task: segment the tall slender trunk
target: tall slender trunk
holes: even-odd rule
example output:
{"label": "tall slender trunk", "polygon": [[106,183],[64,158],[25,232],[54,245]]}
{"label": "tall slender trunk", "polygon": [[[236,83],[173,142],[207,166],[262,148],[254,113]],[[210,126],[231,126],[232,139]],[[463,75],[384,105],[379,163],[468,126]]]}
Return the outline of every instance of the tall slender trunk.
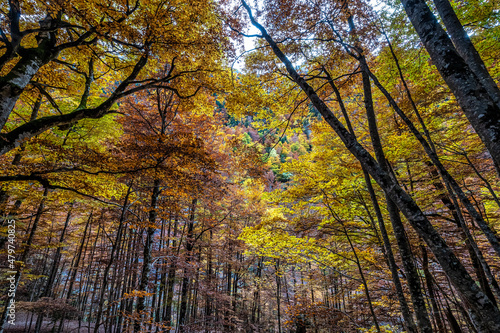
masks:
{"label": "tall slender trunk", "polygon": [[212,259],[213,261],[212,254],[212,242],[213,232],[214,231],[210,230],[209,243],[208,243],[207,266],[207,281],[206,283],[208,291],[206,294],[205,309],[205,318],[204,322],[205,328],[205,332],[208,333],[210,329],[210,327],[212,320],[211,318],[212,314],[212,298],[209,291],[213,290],[213,284]]}
{"label": "tall slender trunk", "polygon": [[34,49],[25,50],[25,54],[10,71],[8,74],[0,78],[0,129],[3,129],[17,101],[27,85],[40,68],[49,60],[50,55],[43,55],[42,46]]}
{"label": "tall slender trunk", "polygon": [[500,107],[500,90],[488,71],[484,63],[469,37],[463,26],[459,20],[449,1],[450,0],[434,0],[435,5],[451,39],[457,51],[477,77],[482,86],[486,89],[492,100]]}
{"label": "tall slender trunk", "polygon": [[[80,290],[77,297],[77,304],[79,308],[83,314],[81,315],[85,316],[84,312],[86,307],[89,291],[91,288],[91,283],[92,271],[94,268],[94,258],[96,246],[98,242],[101,230],[101,225],[100,222],[97,226],[97,231],[94,239],[91,238],[92,234],[92,228],[89,232],[89,236],[85,245],[84,251],[83,264],[87,261],[87,265],[80,271],[79,288]],[[90,247],[90,252],[87,260],[87,254],[89,251]]]}
{"label": "tall slender trunk", "polygon": [[[160,192],[160,180],[155,178],[151,199],[149,215],[149,224],[146,230],[146,241],[144,247],[143,260],[143,264],[139,287],[139,291],[147,291],[148,287],[149,277],[151,271],[153,239],[153,236],[156,230],[154,226],[156,222],[157,212],[157,203]],[[139,318],[141,318],[145,309],[145,296],[139,296],[137,304],[137,313]],[[141,319],[136,319],[134,326],[134,332],[139,332],[141,328]]]}
{"label": "tall slender trunk", "polygon": [[378,202],[368,174],[365,169],[364,172],[365,180],[376,214],[387,258],[388,265],[391,272],[392,279],[395,286],[402,314],[405,321],[405,326],[409,332],[417,333],[417,327],[416,327],[407,302],[404,293],[400,279],[397,266],[391,244]]}
{"label": "tall slender trunk", "polygon": [[433,285],[432,276],[429,269],[429,264],[427,251],[424,245],[421,245],[420,247],[422,254],[422,268],[424,272],[425,281],[427,286],[427,289],[432,307],[432,311],[439,333],[445,333],[446,331],[444,327],[440,312],[436,300],[436,296]]}
{"label": "tall slender trunk", "polygon": [[[381,85],[375,77],[371,74],[376,84],[388,100],[397,113],[399,113],[422,145],[431,159],[433,163],[427,162],[432,176],[436,180],[432,183],[438,191],[442,192],[446,188],[436,179],[440,175],[446,187],[449,197],[444,194],[440,196],[442,202],[450,211],[457,225],[462,229],[461,233],[467,245],[468,250],[482,288],[495,305],[496,303],[487,282],[484,278],[485,274],[490,280],[498,295],[500,295],[499,287],[497,281],[491,273],[488,265],[485,261],[475,241],[468,230],[468,228],[462,215],[453,190],[457,194],[464,205],[485,234],[499,256],[498,240],[494,232],[479,215],[472,206],[456,182],[442,165],[437,157],[435,146],[428,130],[413,99],[401,69],[398,58],[393,50],[392,45],[387,35],[383,32],[396,65],[402,83],[405,89],[407,96],[427,139],[426,143],[408,119],[398,107],[396,103],[385,89]],[[466,153],[462,153],[479,178],[486,184],[488,189],[499,206],[500,204],[495,193],[486,179],[482,176],[471,162]]]}
{"label": "tall slender trunk", "polygon": [[[500,163],[500,118],[500,106],[492,100],[489,94],[464,59],[460,56],[452,42],[431,11],[424,0],[401,0],[408,16],[439,72],[451,90],[472,126],[487,148],[498,170]],[[455,34],[456,27],[450,25],[450,33]],[[442,4],[438,1],[436,5],[442,9]],[[450,16],[445,15],[447,21]]]}
{"label": "tall slender trunk", "polygon": [[453,333],[463,333],[463,332],[460,326],[452,312],[449,306],[447,306],[445,314],[449,322]]}
{"label": "tall slender trunk", "polygon": [[[474,220],[478,225],[499,257],[500,257],[500,242],[494,230],[489,226],[481,215],[472,204],[469,199],[455,179],[450,174],[441,162],[433,147],[432,141],[429,135],[427,134],[429,142],[427,142],[419,131],[418,131],[413,123],[399,107],[395,100],[381,84],[376,76],[368,69],[367,70],[374,83],[377,87],[384,95],[393,109],[405,123],[412,133],[422,146],[430,159],[439,172],[440,175],[445,183],[449,184],[461,202]],[[426,127],[416,107],[413,102],[412,104],[422,126],[427,133]]]}
{"label": "tall slender trunk", "polygon": [[[260,302],[260,283],[255,284],[255,290],[253,293],[253,304],[252,308],[251,321],[253,324],[257,324],[257,326],[259,326],[259,322]],[[256,278],[260,279],[262,274],[262,261],[264,260],[260,256],[257,260],[257,267],[255,275]]]}
{"label": "tall slender trunk", "polygon": [[[162,311],[163,309],[165,295],[167,274],[166,265],[167,261],[162,258],[159,262],[159,267],[158,271],[159,277],[159,283],[157,295],[157,302],[155,312],[155,321],[158,325],[161,323],[163,315]],[[165,219],[162,219],[161,224],[161,230],[159,246],[159,253],[164,253],[165,249],[169,247],[169,237],[171,225],[171,220],[169,217],[168,230],[169,231],[165,231]],[[157,330],[160,328],[157,326]]]}
{"label": "tall slender trunk", "polygon": [[[93,213],[91,212],[87,220],[84,231],[82,239],[76,255],[73,260],[70,266],[69,271],[70,276],[68,280],[68,290],[66,295],[66,299],[69,300],[71,296],[79,265],[82,254],[86,239],[88,227],[92,218]],[[58,332],[62,331],[65,319],[65,315],[61,319],[59,327]],[[66,289],[63,289],[63,296],[64,294]]]}
{"label": "tall slender trunk", "polygon": [[179,327],[181,332],[185,331],[186,318],[187,308],[187,302],[188,288],[190,277],[191,270],[188,267],[190,261],[192,256],[192,251],[194,247],[194,241],[195,241],[193,232],[194,230],[195,210],[197,202],[197,199],[193,199],[191,203],[190,211],[190,215],[188,221],[187,231],[185,245],[186,254],[185,255],[185,265],[182,282],[181,293],[180,308],[178,322]]}
{"label": "tall slender trunk", "polygon": [[[171,253],[171,259],[169,268],[168,273],[167,286],[166,297],[166,301],[164,315],[164,320],[167,326],[172,326],[172,311],[174,292],[174,288],[176,276],[177,262],[177,258],[172,250]],[[177,236],[178,222],[178,217],[176,214],[174,221],[174,225],[172,239],[173,237],[172,244],[172,249],[177,247],[177,241],[175,237]]]}
{"label": "tall slender trunk", "polygon": [[276,293],[277,309],[278,329],[278,333],[281,333],[282,330],[281,325],[281,280],[279,271],[280,269],[279,263],[280,264],[279,260],[278,258],[275,262],[275,269],[276,287]]}

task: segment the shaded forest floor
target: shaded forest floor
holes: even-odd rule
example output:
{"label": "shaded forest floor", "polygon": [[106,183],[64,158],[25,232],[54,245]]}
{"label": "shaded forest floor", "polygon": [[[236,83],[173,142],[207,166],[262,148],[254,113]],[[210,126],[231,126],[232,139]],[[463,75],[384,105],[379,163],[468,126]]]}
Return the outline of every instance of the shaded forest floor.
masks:
{"label": "shaded forest floor", "polygon": [[[26,333],[35,331],[35,327],[37,316],[35,315],[31,318],[31,314],[27,313],[17,313],[16,316],[15,327],[14,325],[6,324],[5,333]],[[83,322],[79,326],[79,322],[75,320],[65,320],[64,325],[62,332],[66,333],[75,332],[94,332],[94,327],[93,323]],[[40,330],[41,333],[46,333],[53,332],[54,322],[50,320],[44,320],[42,326]],[[58,330],[59,320],[56,324],[55,333]],[[100,328],[99,332],[104,332],[104,327]]]}

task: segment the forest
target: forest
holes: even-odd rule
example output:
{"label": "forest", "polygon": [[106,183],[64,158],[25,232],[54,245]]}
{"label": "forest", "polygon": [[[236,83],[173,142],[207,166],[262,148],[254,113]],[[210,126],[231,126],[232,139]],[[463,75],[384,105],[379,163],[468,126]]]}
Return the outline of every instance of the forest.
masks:
{"label": "forest", "polygon": [[210,333],[220,332],[325,333],[329,332],[500,333],[500,107],[500,1],[485,0],[0,0],[0,332],[66,332],[111,333],[129,332]]}

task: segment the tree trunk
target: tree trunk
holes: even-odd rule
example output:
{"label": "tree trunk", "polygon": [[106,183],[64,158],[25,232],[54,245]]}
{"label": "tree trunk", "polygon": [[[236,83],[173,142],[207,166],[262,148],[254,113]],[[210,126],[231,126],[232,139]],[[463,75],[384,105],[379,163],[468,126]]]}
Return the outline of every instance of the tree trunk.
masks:
{"label": "tree trunk", "polygon": [[189,218],[188,222],[185,247],[186,251],[185,260],[185,265],[182,283],[181,292],[180,308],[178,322],[179,327],[181,332],[185,331],[186,318],[187,310],[187,301],[188,289],[190,277],[190,271],[187,266],[190,265],[192,255],[192,251],[194,247],[194,241],[195,241],[193,233],[194,227],[195,211],[197,199],[193,199],[191,205]]}
{"label": "tree trunk", "polygon": [[436,296],[433,285],[432,276],[429,270],[428,264],[429,264],[428,258],[427,251],[424,245],[421,245],[420,247],[422,254],[422,263],[426,285],[427,285],[427,289],[432,307],[432,313],[433,313],[437,328],[440,333],[446,333],[443,323],[439,309],[436,300]]}
{"label": "tree trunk", "polygon": [[488,71],[483,61],[471,41],[466,31],[460,22],[449,1],[450,0],[434,0],[434,3],[457,51],[474,73],[483,87],[484,87],[493,101],[500,107],[500,90]]}
{"label": "tree trunk", "polygon": [[[487,148],[498,170],[500,163],[500,106],[495,103],[466,62],[458,53],[449,37],[440,25],[424,0],[401,0],[406,12],[431,58],[444,80],[451,90],[472,126]],[[453,26],[450,33],[456,34]]]}
{"label": "tree trunk", "polygon": [[276,288],[276,295],[277,309],[278,329],[278,333],[282,333],[281,322],[281,303],[281,280],[279,270],[279,263],[280,265],[279,259],[276,259],[275,264],[275,268]]}
{"label": "tree trunk", "polygon": [[[169,268],[168,273],[167,283],[166,300],[164,315],[164,320],[167,326],[172,326],[172,309],[174,293],[174,287],[176,275],[177,259],[174,254],[172,249],[171,254],[172,259],[171,259]],[[176,242],[177,242],[175,238],[177,234],[178,224],[178,217],[176,216],[174,220],[173,236],[172,245],[173,250],[176,246]]]}
{"label": "tree trunk", "polygon": [[[139,291],[147,292],[148,288],[149,277],[151,270],[152,258],[153,236],[156,230],[154,226],[156,222],[157,212],[157,203],[160,192],[160,180],[155,179],[151,199],[149,215],[149,225],[146,230],[146,241],[144,246],[143,263],[139,287]],[[143,296],[138,297],[137,309],[137,313],[140,319],[141,318],[145,309],[145,297]],[[141,328],[141,320],[136,319],[134,326],[134,332],[139,332]]]}
{"label": "tree trunk", "polygon": [[3,129],[15,105],[21,94],[32,78],[47,61],[42,55],[43,52],[40,46],[39,48],[24,50],[25,54],[9,73],[3,77],[0,78],[0,129]]}

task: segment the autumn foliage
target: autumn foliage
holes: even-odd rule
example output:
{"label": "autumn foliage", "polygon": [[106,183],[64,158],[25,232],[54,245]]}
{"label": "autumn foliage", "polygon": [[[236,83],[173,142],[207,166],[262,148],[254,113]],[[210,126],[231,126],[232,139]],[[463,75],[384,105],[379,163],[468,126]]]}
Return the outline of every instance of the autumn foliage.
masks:
{"label": "autumn foliage", "polygon": [[[361,1],[178,1],[174,0],[68,1],[11,0],[0,2],[0,216],[1,332],[355,332],[500,332],[499,218],[500,112],[499,4],[495,1],[449,2],[445,0],[370,3]],[[8,304],[16,303],[16,325],[9,321]]]}

